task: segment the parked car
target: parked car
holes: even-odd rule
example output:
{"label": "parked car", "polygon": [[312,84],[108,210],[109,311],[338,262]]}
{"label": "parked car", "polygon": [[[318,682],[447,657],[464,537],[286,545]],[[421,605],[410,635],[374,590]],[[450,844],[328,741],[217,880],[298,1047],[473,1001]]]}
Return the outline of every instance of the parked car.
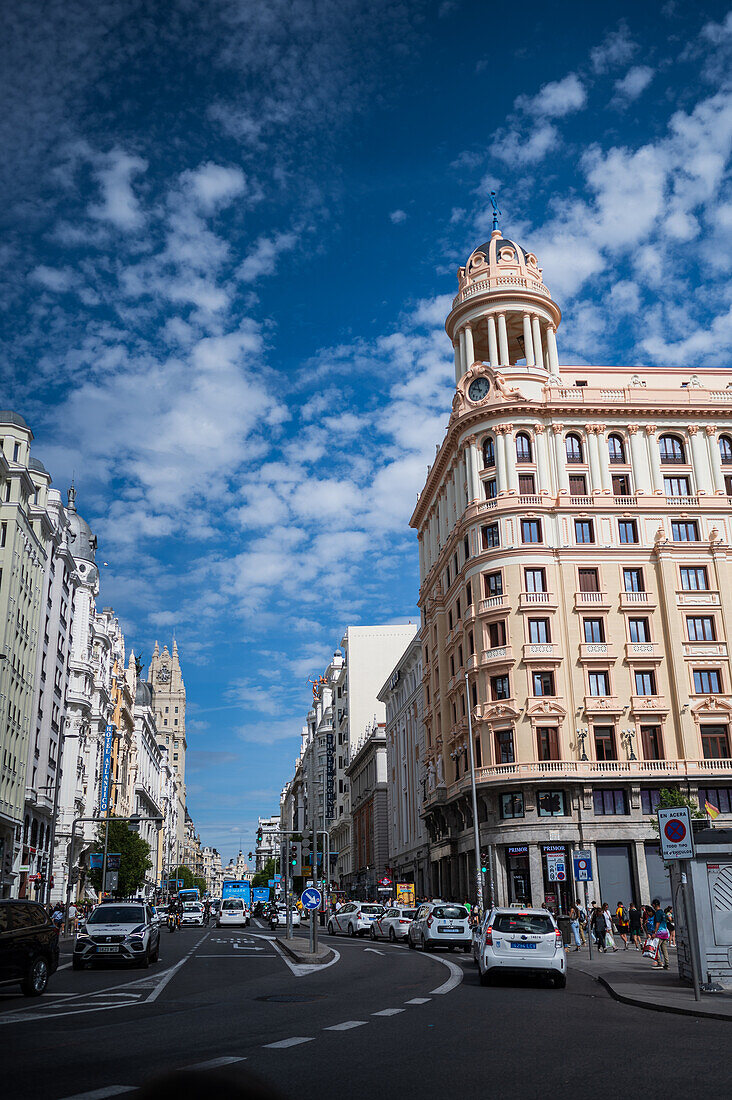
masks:
{"label": "parked car", "polygon": [[114,902],[97,906],[85,921],[81,924],[75,940],[72,961],[73,970],[79,970],[98,961],[128,962],[145,968],[159,959],[160,927],[154,919],[151,907],[143,903],[123,902]]}
{"label": "parked car", "polygon": [[181,915],[181,925],[198,925],[203,926],[204,922],[204,913],[203,904],[192,902],[186,902],[183,906],[183,911]]}
{"label": "parked car", "polygon": [[403,940],[407,938],[409,928],[416,913],[416,908],[391,907],[383,911],[371,925],[370,932],[370,938],[374,940],[381,938],[386,938],[392,943],[398,940]]}
{"label": "parked car", "polygon": [[361,936],[369,932],[372,924],[383,912],[383,906],[374,903],[360,902],[353,902],[345,904],[338,912],[332,913],[328,921],[327,931],[334,935],[340,932],[344,932],[353,937]]}
{"label": "parked car", "polygon": [[410,948],[420,947],[427,952],[438,947],[445,947],[451,950],[460,947],[466,954],[471,948],[471,931],[468,911],[463,905],[438,901],[421,904],[412,922],[409,927],[407,941]]}
{"label": "parked car", "polygon": [[42,906],[34,902],[22,900],[2,900],[0,904],[0,985],[19,984],[24,996],[39,996],[46,990],[49,978],[58,968],[59,958],[59,936],[57,930]]}
{"label": "parked car", "polygon": [[566,987],[566,953],[561,932],[551,913],[544,909],[504,909],[494,908],[484,918],[474,951],[477,955],[481,985],[490,984],[493,976],[500,972],[520,972],[548,976],[558,988]]}

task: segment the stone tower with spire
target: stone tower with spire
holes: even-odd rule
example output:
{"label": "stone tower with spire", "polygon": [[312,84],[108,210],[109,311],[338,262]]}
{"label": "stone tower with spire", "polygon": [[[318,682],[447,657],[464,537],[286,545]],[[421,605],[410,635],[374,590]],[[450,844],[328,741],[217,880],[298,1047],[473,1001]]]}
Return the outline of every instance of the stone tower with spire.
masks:
{"label": "stone tower with spire", "polygon": [[187,744],[185,726],[186,693],[180,665],[177,643],[173,639],[172,654],[165,645],[161,653],[156,640],[149,666],[149,681],[153,688],[153,698],[159,745],[166,749],[174,772],[178,799],[178,854],[175,858],[182,859],[184,841],[186,800],[185,765]]}

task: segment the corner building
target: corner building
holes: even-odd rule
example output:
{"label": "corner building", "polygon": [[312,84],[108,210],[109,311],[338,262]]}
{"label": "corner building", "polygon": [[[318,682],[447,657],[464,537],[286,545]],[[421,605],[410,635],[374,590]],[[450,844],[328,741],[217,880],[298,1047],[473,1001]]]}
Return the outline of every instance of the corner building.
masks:
{"label": "corner building", "polygon": [[[490,857],[485,894],[503,903],[543,904],[563,914],[572,900],[571,851],[592,849],[595,873],[589,896],[608,903],[672,899],[651,821],[660,788],[674,784],[721,810],[721,823],[732,824],[732,676],[727,645],[732,622],[730,543],[732,536],[732,382],[729,370],[559,365],[556,336],[562,314],[545,286],[537,257],[494,229],[490,241],[476,249],[458,273],[459,288],[445,326],[455,350],[456,389],[450,421],[410,523],[418,532],[420,557],[426,778],[423,812],[429,837],[432,893],[455,898],[472,895],[472,844],[467,706],[471,708],[476,756],[481,845]],[[564,856],[568,881],[554,881],[557,855]]]}

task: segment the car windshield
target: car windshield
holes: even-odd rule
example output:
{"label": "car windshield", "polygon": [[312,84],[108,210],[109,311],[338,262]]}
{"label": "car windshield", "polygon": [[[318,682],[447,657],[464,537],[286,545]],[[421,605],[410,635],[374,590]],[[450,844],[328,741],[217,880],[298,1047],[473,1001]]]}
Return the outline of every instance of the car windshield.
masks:
{"label": "car windshield", "polygon": [[364,905],[360,906],[361,911],[367,913],[367,914],[380,913],[382,912],[383,907],[376,905]]}
{"label": "car windshield", "polygon": [[433,917],[441,919],[461,920],[467,918],[468,914],[466,909],[462,906],[453,906],[445,905],[443,906],[436,906],[433,910]]}
{"label": "car windshield", "polygon": [[144,909],[136,906],[108,905],[103,905],[94,910],[88,919],[87,924],[107,924],[111,923],[132,924],[146,923]]}
{"label": "car windshield", "polygon": [[239,899],[226,899],[222,905],[222,910],[243,910],[243,902]]}
{"label": "car windshield", "polygon": [[493,925],[494,931],[506,933],[527,934],[546,934],[553,933],[554,927],[551,917],[539,914],[523,913],[503,913],[496,916]]}
{"label": "car windshield", "polygon": [[405,918],[413,919],[416,913],[416,909],[405,909],[401,911],[401,916]]}
{"label": "car windshield", "polygon": [[189,912],[195,912],[200,913],[202,910],[202,905],[195,903],[184,903],[184,911]]}

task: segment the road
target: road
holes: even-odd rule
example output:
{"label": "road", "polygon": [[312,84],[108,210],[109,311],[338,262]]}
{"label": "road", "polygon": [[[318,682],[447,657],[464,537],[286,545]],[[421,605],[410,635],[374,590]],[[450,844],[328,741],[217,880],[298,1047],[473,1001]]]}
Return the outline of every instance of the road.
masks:
{"label": "road", "polygon": [[267,929],[260,926],[245,931],[188,929],[172,936],[163,929],[160,962],[145,972],[107,968],[77,973],[66,967],[53,977],[48,996],[31,1002],[11,990],[0,993],[0,1039],[3,1051],[3,1097],[98,1100],[135,1093],[138,1086],[164,1071],[202,1066],[230,1077],[232,1084],[254,1074],[284,1097],[300,1097],[306,1087],[321,1100],[362,1100],[371,1093],[415,1097],[449,1097],[478,1089],[523,1094],[593,1095],[593,1099],[663,1091],[697,1093],[701,1081],[713,1080],[715,1092],[727,1096],[732,1088],[729,1023],[654,1013],[617,1003],[587,975],[571,972],[566,991],[527,981],[483,989],[468,956],[412,952],[404,947],[327,937],[339,954],[332,965],[300,973],[281,954]]}

